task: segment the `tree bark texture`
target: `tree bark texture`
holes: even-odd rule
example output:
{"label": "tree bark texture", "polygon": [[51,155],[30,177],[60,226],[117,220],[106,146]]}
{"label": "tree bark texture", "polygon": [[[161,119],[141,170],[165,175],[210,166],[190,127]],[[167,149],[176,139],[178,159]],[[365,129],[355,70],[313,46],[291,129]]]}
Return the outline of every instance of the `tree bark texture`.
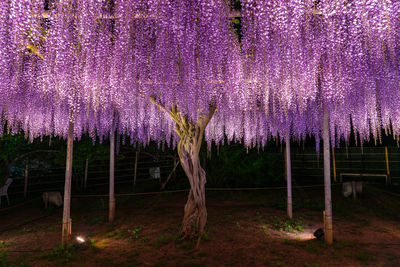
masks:
{"label": "tree bark texture", "polygon": [[290,219],[294,218],[293,217],[292,198],[292,184],[291,165],[291,161],[290,142],[290,138],[289,133],[286,137],[286,165],[287,185],[287,214]]}
{"label": "tree bark texture", "polygon": [[73,133],[74,127],[73,122],[69,122],[68,137],[67,144],[67,148],[66,171],[65,176],[64,199],[63,217],[62,236],[62,243],[65,247],[69,243],[71,236],[71,226],[70,211],[71,189],[72,172],[73,150]]}
{"label": "tree bark texture", "polygon": [[[197,237],[197,246],[199,245],[202,234],[204,231],[207,219],[207,211],[205,201],[205,192],[206,174],[200,163],[199,154],[204,134],[204,131],[215,112],[216,108],[214,106],[210,106],[207,114],[200,115],[195,123],[191,122],[179,112],[176,106],[167,111],[176,123],[176,131],[180,138],[178,145],[178,153],[181,164],[189,180],[191,188],[189,193],[187,202],[184,209],[184,216],[181,229],[182,239],[193,239]],[[165,111],[165,107],[157,102],[156,100],[152,99],[155,104]]]}
{"label": "tree bark texture", "polygon": [[328,245],[333,243],[333,232],[332,211],[331,188],[331,182],[330,159],[330,142],[329,127],[329,123],[327,113],[324,107],[323,116],[323,139],[324,161],[324,178],[325,212],[325,241]]}
{"label": "tree bark texture", "polygon": [[180,160],[180,162],[189,180],[191,188],[189,193],[187,202],[184,209],[184,215],[181,232],[182,232],[182,238],[187,238],[194,239],[197,235],[197,246],[198,246],[207,221],[207,211],[205,201],[205,192],[206,174],[202,167],[201,167],[199,155],[205,129],[213,115],[215,111],[215,107],[211,107],[208,114],[200,116],[195,124],[190,122],[185,118],[181,116],[178,112],[171,112],[172,116],[177,123],[176,130],[180,138],[178,145],[178,153]]}
{"label": "tree bark texture", "polygon": [[114,125],[113,123],[113,128],[110,135],[110,170],[109,176],[110,174],[109,180],[110,178],[109,185],[109,222],[111,223],[114,221],[115,217],[115,196],[114,192],[115,177],[114,173],[115,161],[115,130]]}

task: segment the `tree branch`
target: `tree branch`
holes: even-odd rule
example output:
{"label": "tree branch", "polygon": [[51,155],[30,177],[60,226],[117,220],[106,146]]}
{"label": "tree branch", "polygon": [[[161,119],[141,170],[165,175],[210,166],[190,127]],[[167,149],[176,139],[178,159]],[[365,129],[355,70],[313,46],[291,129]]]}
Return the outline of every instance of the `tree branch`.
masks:
{"label": "tree branch", "polygon": [[31,51],[42,59],[44,59],[43,55],[40,52],[37,48],[37,47],[32,44],[25,44],[26,47],[31,50]]}
{"label": "tree branch", "polygon": [[185,127],[187,123],[185,118],[183,118],[181,114],[180,114],[176,105],[175,105],[169,110],[166,109],[164,105],[158,102],[154,97],[150,97],[150,100],[160,109],[164,111],[168,112],[168,113],[176,123],[177,124],[176,131],[179,136],[183,135],[182,134],[182,131],[185,131]]}

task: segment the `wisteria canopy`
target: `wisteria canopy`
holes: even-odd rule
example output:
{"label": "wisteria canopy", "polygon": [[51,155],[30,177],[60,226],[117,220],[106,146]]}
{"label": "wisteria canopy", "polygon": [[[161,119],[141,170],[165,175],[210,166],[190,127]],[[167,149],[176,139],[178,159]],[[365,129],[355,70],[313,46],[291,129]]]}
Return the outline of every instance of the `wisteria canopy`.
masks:
{"label": "wisteria canopy", "polygon": [[[230,6],[222,0],[55,0],[45,5],[44,0],[0,0],[0,126],[14,132],[25,131],[32,138],[44,135],[66,136],[70,118],[74,123],[74,131],[77,138],[85,133],[102,138],[108,135],[116,117],[118,133],[130,137],[131,142],[147,143],[152,140],[175,146],[179,139],[175,132],[175,122],[159,107],[174,108],[193,122],[213,106],[217,109],[206,130],[205,138],[206,142],[243,141],[246,146],[264,145],[270,137],[285,137],[289,132],[293,139],[303,139],[309,134],[320,140],[323,108],[328,113],[332,144],[348,139],[352,130],[357,132],[361,140],[369,139],[371,135],[378,139],[382,128],[392,131],[398,137],[400,132],[400,0],[242,0],[240,18],[233,18]],[[241,31],[234,30],[234,21],[240,21]]]}

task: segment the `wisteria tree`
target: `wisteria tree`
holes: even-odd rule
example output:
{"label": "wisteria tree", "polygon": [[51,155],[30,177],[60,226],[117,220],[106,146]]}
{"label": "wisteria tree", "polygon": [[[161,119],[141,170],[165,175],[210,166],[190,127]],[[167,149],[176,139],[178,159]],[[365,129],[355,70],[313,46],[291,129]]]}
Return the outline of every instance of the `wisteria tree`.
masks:
{"label": "wisteria tree", "polygon": [[[398,139],[400,132],[400,62],[400,0],[284,0],[241,0],[241,13],[232,13],[230,5],[222,0],[57,0],[46,2],[39,0],[1,0],[0,5],[0,94],[1,124],[13,132],[25,131],[31,139],[43,135],[73,136],[79,139],[83,133],[103,139],[115,133],[130,137],[132,143],[148,144],[151,140],[177,148],[181,163],[189,179],[191,188],[185,210],[182,232],[184,237],[192,237],[204,231],[207,215],[205,204],[205,173],[200,165],[198,157],[203,138],[210,148],[212,143],[243,142],[246,147],[264,146],[269,138],[302,140],[308,135],[315,136],[317,151],[323,136],[325,157],[329,156],[329,144],[338,145],[340,140],[348,141],[353,130],[361,143],[372,135],[378,141],[381,128],[392,132]],[[238,17],[241,29],[239,34],[232,28],[231,17]]]}

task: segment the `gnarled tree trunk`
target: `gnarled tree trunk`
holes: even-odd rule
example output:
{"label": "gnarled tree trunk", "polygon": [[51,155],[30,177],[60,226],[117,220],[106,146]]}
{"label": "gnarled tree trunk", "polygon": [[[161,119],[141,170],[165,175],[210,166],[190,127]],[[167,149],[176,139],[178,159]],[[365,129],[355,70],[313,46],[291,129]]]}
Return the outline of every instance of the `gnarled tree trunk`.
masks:
{"label": "gnarled tree trunk", "polygon": [[[196,237],[198,238],[197,245],[198,246],[207,221],[207,212],[205,202],[205,192],[206,174],[200,164],[199,155],[205,129],[214,114],[216,109],[214,106],[210,106],[207,114],[200,115],[196,123],[191,122],[180,113],[176,107],[174,107],[168,111],[170,115],[176,122],[176,131],[180,138],[178,146],[178,153],[180,160],[180,162],[190,182],[191,189],[189,193],[187,202],[184,209],[184,215],[181,232],[182,232],[182,239],[188,238],[192,239]],[[153,101],[156,105],[165,110],[164,106],[153,99]]]}
{"label": "gnarled tree trunk", "polygon": [[206,174],[200,164],[199,155],[205,129],[213,115],[215,111],[215,107],[211,107],[207,115],[201,115],[195,124],[190,122],[179,113],[178,113],[176,109],[170,112],[171,115],[177,123],[176,130],[180,138],[178,146],[178,153],[181,164],[189,180],[191,188],[184,211],[184,216],[182,224],[182,238],[193,238],[198,237],[197,246],[198,246],[201,239],[201,236],[204,231],[207,219],[207,212],[205,202],[205,192]]}
{"label": "gnarled tree trunk", "polygon": [[182,226],[182,230],[183,238],[188,237],[193,239],[196,235],[200,235],[204,230],[207,219],[207,212],[205,202],[205,192],[206,174],[200,165],[199,154],[201,143],[198,143],[199,138],[198,134],[203,131],[198,127],[193,127],[193,131],[183,134],[178,145],[178,152],[181,164],[190,182],[191,188],[184,211],[184,216]]}

